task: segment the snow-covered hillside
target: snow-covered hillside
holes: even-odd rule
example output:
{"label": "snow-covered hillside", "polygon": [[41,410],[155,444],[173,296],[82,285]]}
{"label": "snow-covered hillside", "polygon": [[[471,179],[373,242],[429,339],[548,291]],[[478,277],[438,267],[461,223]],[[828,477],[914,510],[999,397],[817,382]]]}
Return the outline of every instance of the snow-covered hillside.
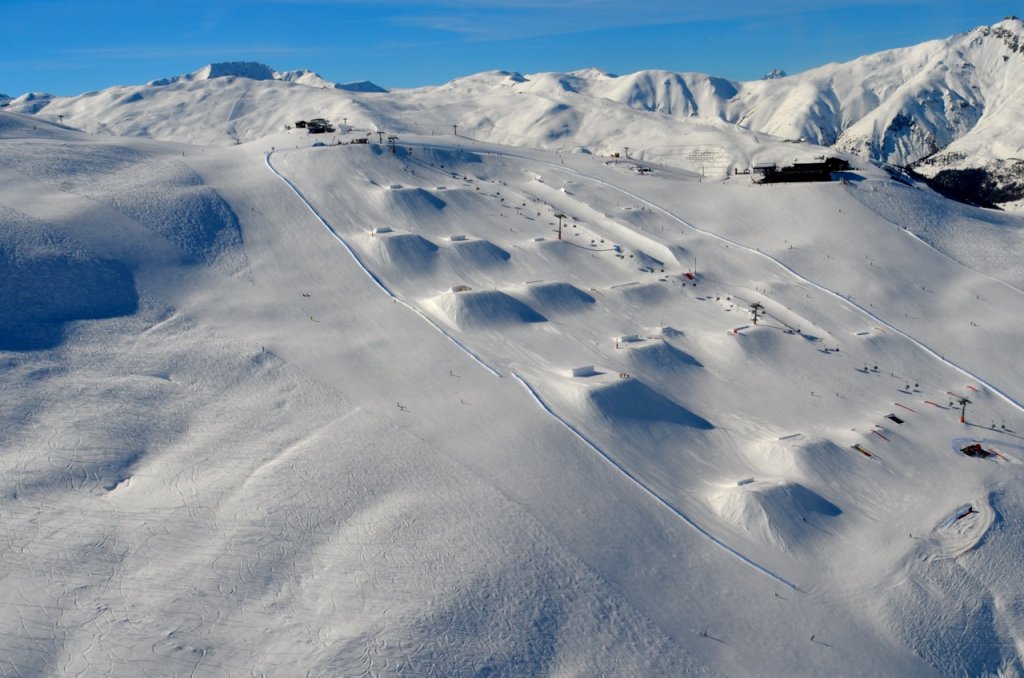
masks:
{"label": "snow-covered hillside", "polygon": [[[0,666],[20,675],[391,675],[1017,675],[1024,671],[1024,580],[1014,574],[1024,552],[1024,368],[1015,361],[1024,306],[1024,223],[1019,216],[958,205],[865,164],[836,183],[766,186],[728,172],[734,166],[826,152],[685,111],[738,94],[736,84],[665,74],[690,92],[649,110],[629,92],[659,92],[659,76],[481,74],[427,90],[366,94],[307,85],[274,77],[196,77],[51,101],[36,116],[0,111],[0,421],[3,530],[0,554]],[[313,136],[284,125],[318,115],[344,125],[337,135]]]}

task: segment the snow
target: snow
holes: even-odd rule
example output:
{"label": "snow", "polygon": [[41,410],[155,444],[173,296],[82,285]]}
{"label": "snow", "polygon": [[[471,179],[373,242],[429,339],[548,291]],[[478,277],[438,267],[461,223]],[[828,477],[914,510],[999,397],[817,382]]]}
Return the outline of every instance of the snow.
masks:
{"label": "snow", "polygon": [[[398,673],[534,675],[1014,675],[1024,671],[1021,600],[1024,367],[1016,360],[1024,302],[1020,216],[957,205],[864,163],[842,183],[763,186],[708,165],[806,157],[817,152],[712,117],[680,119],[675,114],[752,88],[680,74],[481,74],[435,89],[366,95],[317,84],[308,71],[282,76],[242,64],[210,68],[206,77],[54,100],[40,116],[0,110],[0,403],[0,507],[6,520],[0,550],[0,665],[11,674],[373,675]],[[348,118],[354,133],[319,139],[284,125],[313,114]],[[975,440],[1003,458],[972,458],[956,451]],[[396,149],[378,143],[377,130],[399,133]],[[686,133],[686,141],[658,152],[654,142]],[[806,74],[757,85],[797,87]],[[427,108],[414,124],[405,117],[413,104]],[[635,161],[651,162],[652,174],[630,171]],[[49,123],[60,110],[71,127]],[[961,424],[959,397],[971,398]]]}

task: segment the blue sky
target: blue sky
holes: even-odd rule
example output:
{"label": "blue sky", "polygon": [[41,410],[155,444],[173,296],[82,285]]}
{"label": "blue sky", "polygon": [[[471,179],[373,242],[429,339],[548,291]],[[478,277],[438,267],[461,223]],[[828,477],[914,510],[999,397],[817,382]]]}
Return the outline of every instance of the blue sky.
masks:
{"label": "blue sky", "polygon": [[433,0],[384,0],[376,2],[353,0],[0,0],[3,41],[0,51],[0,92],[14,96],[31,90],[70,95],[121,84],[135,84],[187,72],[217,61],[261,61],[281,71],[307,67],[336,82],[368,79],[390,88],[438,84],[459,76],[492,69],[532,72],[573,70],[593,66],[616,74],[651,68],[703,72],[734,79],[755,79],[776,66],[792,73],[833,61],[844,61],[872,52],[944,37],[999,20],[1018,9],[1013,2],[982,0],[768,0],[738,3],[704,0]]}

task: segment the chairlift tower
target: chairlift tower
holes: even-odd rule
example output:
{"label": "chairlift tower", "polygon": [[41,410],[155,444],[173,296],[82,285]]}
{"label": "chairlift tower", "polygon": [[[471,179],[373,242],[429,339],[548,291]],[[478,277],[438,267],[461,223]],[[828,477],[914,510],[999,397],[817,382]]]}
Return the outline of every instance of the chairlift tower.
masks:
{"label": "chairlift tower", "polygon": [[969,399],[965,397],[960,397],[958,401],[961,406],[961,412],[960,423],[965,423],[966,405],[972,403]]}
{"label": "chairlift tower", "polygon": [[562,240],[562,226],[563,220],[567,217],[562,213],[558,213],[554,215],[558,220],[558,240]]}
{"label": "chairlift tower", "polygon": [[758,302],[754,302],[749,308],[752,315],[752,323],[756,326],[759,317],[764,315],[765,311],[763,305]]}

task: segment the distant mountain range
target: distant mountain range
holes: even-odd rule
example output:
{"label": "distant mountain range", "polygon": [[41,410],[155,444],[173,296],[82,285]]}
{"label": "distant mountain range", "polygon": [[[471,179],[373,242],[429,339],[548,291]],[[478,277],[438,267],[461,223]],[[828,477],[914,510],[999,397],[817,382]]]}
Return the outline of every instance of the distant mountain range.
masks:
{"label": "distant mountain range", "polygon": [[362,81],[340,84],[330,82],[316,73],[307,69],[279,72],[266,65],[252,62],[226,62],[207,65],[192,73],[154,81],[147,83],[151,86],[165,86],[184,81],[194,81],[211,80],[216,78],[237,77],[260,81],[275,80],[300,84],[315,87],[357,92],[386,93],[386,89],[367,81]]}
{"label": "distant mountain range", "polygon": [[277,72],[267,65],[244,62],[212,64],[188,74],[130,87],[115,87],[70,98],[28,93],[6,103],[11,110],[62,120],[93,132],[173,138],[202,143],[236,143],[259,138],[300,116],[328,116],[367,128],[406,133],[436,133],[453,131],[491,141],[598,152],[629,148],[637,157],[707,171],[709,163],[720,173],[749,162],[758,151],[737,155],[734,144],[715,140],[723,134],[757,140],[761,134],[814,145],[913,172],[952,197],[987,205],[1013,202],[1024,197],[1024,21],[1012,16],[998,23],[911,47],[890,50],[788,76],[775,68],[761,80],[742,82],[701,74],[648,70],[618,77],[598,70],[527,75],[506,71],[483,72],[434,87],[389,91],[370,82],[335,84],[308,70]]}

